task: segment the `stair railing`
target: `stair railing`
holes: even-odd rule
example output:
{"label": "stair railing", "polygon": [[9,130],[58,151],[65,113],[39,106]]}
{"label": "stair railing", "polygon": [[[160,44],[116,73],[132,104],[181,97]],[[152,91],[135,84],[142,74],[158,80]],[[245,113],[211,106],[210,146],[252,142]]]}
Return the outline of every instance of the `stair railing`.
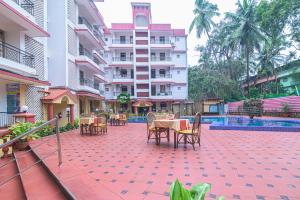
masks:
{"label": "stair railing", "polygon": [[[56,117],[44,123],[39,126],[32,129],[27,132],[8,141],[0,145],[0,149],[11,146],[12,145],[19,140],[32,134],[51,124],[55,124],[55,133],[57,141],[57,148],[56,150],[51,152],[42,158],[41,158],[31,165],[27,167],[23,170],[9,178],[5,180],[0,183],[0,187],[5,184],[9,182],[22,173],[28,170],[32,167],[38,164],[56,152],[58,153],[58,166],[62,165],[62,160],[61,145],[59,129],[58,123],[60,118],[62,118],[60,116],[56,116]],[[28,153],[33,150],[49,141],[51,139],[48,139],[35,146],[35,147],[23,152],[21,155]],[[0,166],[0,170],[7,165],[12,162],[16,160],[16,158],[13,158],[8,161]]]}

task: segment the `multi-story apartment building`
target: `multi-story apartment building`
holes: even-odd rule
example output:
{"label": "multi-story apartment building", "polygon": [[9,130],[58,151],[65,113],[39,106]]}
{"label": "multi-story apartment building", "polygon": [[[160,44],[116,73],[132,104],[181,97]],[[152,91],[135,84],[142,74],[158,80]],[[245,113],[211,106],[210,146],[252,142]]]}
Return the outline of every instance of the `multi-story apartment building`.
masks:
{"label": "multi-story apartment building", "polygon": [[111,107],[117,112],[120,108],[116,97],[122,93],[128,93],[131,97],[131,103],[128,105],[122,105],[124,109],[134,112],[145,112],[149,110],[157,111],[162,110],[173,110],[173,104],[176,104],[187,99],[188,88],[187,81],[187,37],[184,29],[173,29],[170,24],[158,24],[152,23],[151,10],[151,4],[147,3],[131,3],[132,9],[133,23],[112,23],[111,28],[106,31],[106,39],[108,47],[106,51],[106,58],[108,61],[108,66],[105,71],[107,83],[105,87],[105,96]]}
{"label": "multi-story apartment building", "polygon": [[[106,63],[103,56],[105,44],[103,32],[105,27],[103,19],[95,4],[98,0],[60,0],[58,1],[48,1],[48,30],[51,36],[48,41],[49,63],[49,80],[51,83],[51,87],[49,90],[51,96],[47,99],[52,101],[57,97],[62,96],[59,94],[73,94],[77,100],[72,99],[75,106],[70,107],[75,116],[79,114],[88,114],[102,107],[104,96],[104,66]],[[62,105],[49,105],[50,114],[55,114],[61,110]],[[63,106],[66,107],[70,99],[66,98]]]}
{"label": "multi-story apartment building", "polygon": [[47,81],[47,39],[49,35],[47,31],[47,0],[2,0],[0,3],[0,127],[7,125],[12,118],[9,114],[21,111],[22,106],[24,108],[28,107],[28,112],[35,114],[35,119],[43,119],[43,112],[41,99],[44,94],[39,91],[49,84]]}

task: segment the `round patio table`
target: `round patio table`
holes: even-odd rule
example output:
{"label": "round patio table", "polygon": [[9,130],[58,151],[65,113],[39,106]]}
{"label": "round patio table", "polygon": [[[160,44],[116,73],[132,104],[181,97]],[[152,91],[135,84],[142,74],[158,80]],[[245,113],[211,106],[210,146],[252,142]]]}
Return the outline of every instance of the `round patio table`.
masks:
{"label": "round patio table", "polygon": [[187,130],[189,126],[189,120],[187,119],[156,119],[158,120],[154,120],[151,126],[153,128],[155,128],[156,132],[155,136],[156,138],[156,143],[158,146],[159,142],[159,128],[165,128],[174,130],[174,147],[175,149],[177,145],[176,140],[177,135],[177,131],[183,130]]}

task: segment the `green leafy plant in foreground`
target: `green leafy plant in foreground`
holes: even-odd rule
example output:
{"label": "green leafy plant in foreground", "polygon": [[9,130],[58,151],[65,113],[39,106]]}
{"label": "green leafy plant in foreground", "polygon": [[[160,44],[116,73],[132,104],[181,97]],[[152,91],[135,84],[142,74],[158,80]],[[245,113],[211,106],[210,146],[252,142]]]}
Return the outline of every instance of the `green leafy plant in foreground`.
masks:
{"label": "green leafy plant in foreground", "polygon": [[[176,179],[176,181],[172,183],[171,187],[170,188],[170,200],[204,200],[205,198],[206,193],[210,191],[211,187],[211,185],[207,183],[202,183],[194,185],[190,190],[186,189],[178,179]],[[222,196],[217,199],[219,200],[224,200],[224,196],[223,198]]]}

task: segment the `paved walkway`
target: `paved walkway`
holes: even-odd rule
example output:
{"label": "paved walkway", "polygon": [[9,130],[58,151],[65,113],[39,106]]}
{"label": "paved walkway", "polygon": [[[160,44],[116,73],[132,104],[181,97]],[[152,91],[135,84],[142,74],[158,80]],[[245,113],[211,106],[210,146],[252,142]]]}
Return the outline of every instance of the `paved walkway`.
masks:
{"label": "paved walkway", "polygon": [[[169,189],[171,182],[178,178],[188,187],[199,182],[207,182],[212,184],[212,189],[207,199],[213,199],[220,195],[224,195],[226,199],[273,199],[300,199],[300,133],[229,131],[214,131],[208,130],[208,125],[203,125],[202,129],[201,148],[197,147],[195,152],[190,145],[186,149],[181,146],[177,150],[173,150],[173,141],[168,144],[163,141],[161,146],[156,146],[154,142],[146,144],[146,124],[130,124],[124,127],[109,127],[108,135],[102,136],[80,136],[78,130],[62,134],[63,154],[63,165],[58,169],[57,164],[57,157],[54,155],[46,159],[47,164],[70,190],[80,199],[95,199],[116,200],[121,199],[132,200],[139,199],[152,200],[169,199]],[[38,152],[43,156],[52,151],[55,146],[55,136],[49,142],[39,148]],[[36,141],[32,144],[33,148],[40,141]]]}

